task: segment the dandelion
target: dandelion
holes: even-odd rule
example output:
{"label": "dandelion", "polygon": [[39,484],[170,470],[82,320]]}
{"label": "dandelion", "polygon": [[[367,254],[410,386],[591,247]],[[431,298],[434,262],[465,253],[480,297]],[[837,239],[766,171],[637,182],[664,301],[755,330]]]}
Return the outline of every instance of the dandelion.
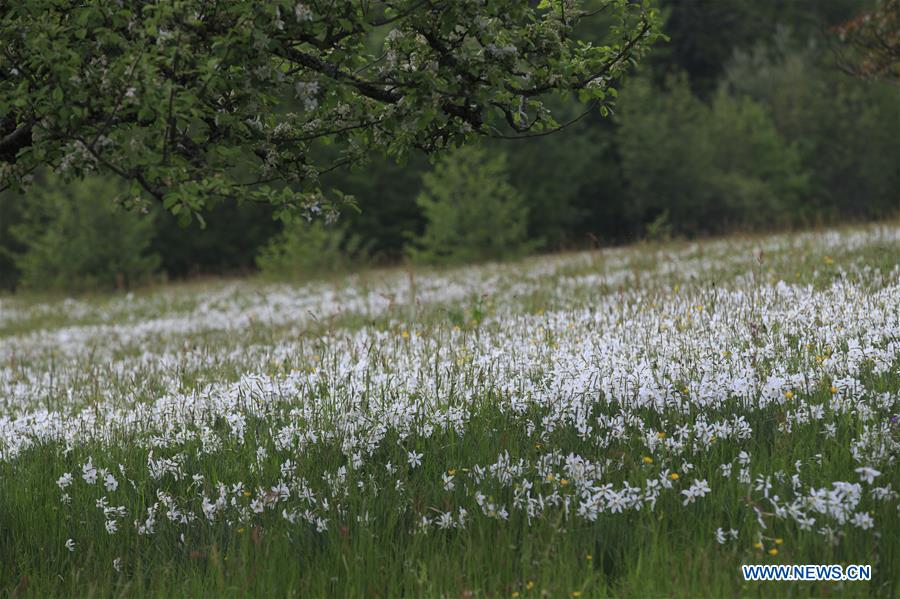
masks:
{"label": "dandelion", "polygon": [[772,556],[777,556],[779,552],[778,549],[773,547],[774,548],[769,549],[767,553]]}
{"label": "dandelion", "polygon": [[590,562],[593,558],[592,554],[587,554],[585,557],[586,560]]}
{"label": "dandelion", "polygon": [[403,330],[405,331],[402,331],[401,336],[405,340],[410,338],[410,334],[407,330]]}
{"label": "dandelion", "polygon": [[785,391],[784,394],[785,398],[790,399],[791,399],[795,396],[794,395],[793,391],[789,390],[787,391]]}
{"label": "dandelion", "polygon": [[783,539],[781,538],[775,538],[774,541],[776,545],[782,545],[783,543]]}
{"label": "dandelion", "polygon": [[673,481],[677,481],[680,477],[679,473],[675,472],[672,472],[669,476],[669,478]]}
{"label": "dandelion", "polygon": [[763,545],[762,542],[757,542],[753,545],[755,549],[761,550],[763,549]]}
{"label": "dandelion", "polygon": [[526,589],[528,590],[532,590],[535,586],[535,582],[531,580],[528,580],[526,584]]}
{"label": "dandelion", "polygon": [[648,456],[641,457],[644,464],[653,464],[653,460],[652,457]]}

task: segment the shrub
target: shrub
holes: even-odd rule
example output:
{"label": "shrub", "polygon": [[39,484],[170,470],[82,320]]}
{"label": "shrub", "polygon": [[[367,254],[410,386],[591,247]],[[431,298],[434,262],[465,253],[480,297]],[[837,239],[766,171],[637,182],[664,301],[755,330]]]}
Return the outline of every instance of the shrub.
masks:
{"label": "shrub", "polygon": [[808,179],[797,149],[783,138],[762,106],[749,97],[734,97],[723,87],[717,91],[710,106],[693,96],[685,77],[671,77],[663,90],[656,89],[645,79],[634,80],[623,90],[618,139],[633,217],[647,226],[665,216],[673,231],[680,234],[712,233],[742,227],[784,226],[797,220],[808,186]]}
{"label": "shrub", "polygon": [[407,253],[414,262],[436,264],[451,264],[517,257],[534,249],[539,242],[527,240],[528,210],[521,195],[509,182],[506,165],[506,156],[501,153],[489,153],[483,148],[470,146],[457,149],[443,157],[436,165],[433,171],[423,176],[423,190],[416,200],[426,220],[425,230],[407,246]]}
{"label": "shrub", "polygon": [[710,225],[709,218],[711,210],[715,209],[713,194],[706,184],[707,175],[712,168],[714,149],[700,127],[708,118],[708,108],[692,95],[685,77],[671,78],[664,90],[655,89],[648,79],[640,78],[632,80],[624,87],[620,104],[618,142],[629,201],[630,216],[645,225],[665,216],[674,234],[702,232]]}
{"label": "shrub", "polygon": [[737,52],[727,69],[727,83],[736,93],[748,96],[765,108],[781,135],[796,142],[805,168],[812,174],[810,200],[805,204],[807,220],[822,218],[833,220],[840,218],[868,219],[895,215],[898,208],[897,190],[900,185],[900,170],[897,166],[900,155],[900,87],[884,83],[861,81],[843,74],[828,61],[833,55],[812,43],[802,43],[785,29],[779,29],[770,43],[757,45],[752,51]]}
{"label": "shrub", "polygon": [[267,277],[280,279],[287,278],[292,279],[320,275],[327,272],[345,271],[355,264],[363,262],[367,259],[368,249],[357,235],[348,235],[346,229],[319,221],[307,222],[302,220],[286,224],[282,232],[271,239],[262,249],[256,257],[256,263],[261,272]]}
{"label": "shrub", "polygon": [[153,235],[152,217],[123,209],[115,200],[122,189],[106,180],[98,178],[88,178],[82,181],[67,184],[54,179],[29,191],[22,202],[21,221],[10,228],[12,236],[24,250],[12,254],[14,263],[21,276],[19,282],[21,288],[48,290],[84,291],[102,288],[125,288],[142,282],[158,268],[159,258],[148,251]]}
{"label": "shrub", "polygon": [[807,193],[809,177],[804,168],[797,148],[783,138],[762,106],[748,97],[734,97],[724,87],[719,89],[713,100],[708,121],[703,129],[715,151],[708,183],[717,204],[721,205],[722,226],[761,228],[796,223],[801,217],[802,201]]}

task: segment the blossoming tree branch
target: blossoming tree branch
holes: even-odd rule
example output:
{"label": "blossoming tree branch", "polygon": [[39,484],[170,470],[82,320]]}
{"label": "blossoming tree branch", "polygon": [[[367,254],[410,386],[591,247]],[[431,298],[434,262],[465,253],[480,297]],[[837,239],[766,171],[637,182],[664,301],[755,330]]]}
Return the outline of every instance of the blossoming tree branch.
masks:
{"label": "blossoming tree branch", "polygon": [[[321,189],[321,176],[334,169],[364,163],[374,150],[401,158],[410,151],[434,152],[478,136],[511,137],[546,134],[566,125],[555,117],[546,100],[554,95],[575,93],[589,110],[607,111],[616,94],[613,84],[659,36],[659,16],[646,0],[394,0],[324,0],[265,2],[94,0],[73,2],[32,0],[6,5],[0,19],[0,188],[22,188],[42,164],[75,178],[94,170],[114,173],[131,182],[135,201],[157,200],[186,220],[222,199],[237,198],[274,203],[279,214],[320,211],[336,204],[342,194],[326,198]],[[578,32],[603,30],[603,44],[587,42]]]}

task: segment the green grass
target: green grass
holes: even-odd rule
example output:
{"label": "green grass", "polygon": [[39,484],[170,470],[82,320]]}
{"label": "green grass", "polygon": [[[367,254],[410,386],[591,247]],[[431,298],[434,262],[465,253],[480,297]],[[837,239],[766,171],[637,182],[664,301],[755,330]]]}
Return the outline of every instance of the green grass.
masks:
{"label": "green grass", "polygon": [[[900,310],[900,245],[875,235],[849,250],[815,236],[797,241],[789,237],[647,246],[434,273],[422,271],[420,286],[400,287],[409,274],[387,271],[345,285],[333,280],[313,288],[377,294],[396,287],[395,300],[381,312],[337,310],[300,321],[277,314],[235,331],[218,325],[196,332],[131,333],[143,322],[192,314],[210,296],[251,308],[282,293],[308,293],[253,280],[139,291],[131,308],[122,296],[88,298],[71,316],[52,298],[5,299],[22,318],[0,322],[0,343],[13,349],[0,354],[0,439],[10,420],[43,409],[71,418],[95,411],[101,423],[94,433],[66,440],[43,437],[0,465],[0,593],[18,597],[78,596],[467,597],[763,597],[900,596],[900,513],[896,499],[877,500],[864,483],[859,507],[877,523],[871,530],[836,524],[834,543],[816,529],[829,519],[822,514],[811,531],[774,514],[759,490],[738,480],[739,454],[750,452],[752,477],[768,477],[784,502],[794,493],[790,479],[801,462],[802,491],[859,479],[853,444],[881,442],[883,448],[859,448],[882,473],[875,484],[900,490],[900,427],[889,422],[900,410],[900,358],[879,369],[871,359],[847,367],[848,343],[872,333],[877,310]],[[671,395],[664,406],[635,404],[630,391],[617,388],[518,402],[506,382],[539,390],[561,360],[580,355],[584,343],[620,337],[648,366],[656,377],[668,376],[666,360],[675,361]],[[603,468],[593,484],[640,486],[678,472],[653,505],[588,519],[575,515],[584,489],[565,474],[565,459],[573,453]],[[754,563],[872,564],[872,582],[744,583],[739,566]],[[810,377],[767,405],[750,405],[732,392],[713,402],[717,389],[702,377],[745,367],[763,379],[785,371]],[[102,423],[106,409],[134,410],[181,392],[173,408],[205,393],[225,397],[237,388],[233,405],[198,403],[194,417],[130,430]],[[808,314],[832,310],[836,282],[871,303],[837,325],[811,316],[790,317],[791,302],[772,299],[779,279],[812,302]],[[76,336],[101,323],[119,323],[124,337],[97,340],[70,350],[43,347],[37,339],[70,326]],[[703,440],[700,424],[729,422],[742,417],[753,434]],[[119,486],[111,492],[81,479],[86,460],[113,473]],[[478,472],[503,456],[523,465],[508,484]],[[291,498],[255,514],[250,507],[283,479],[291,488]],[[548,503],[536,517],[515,506],[526,480]],[[200,502],[239,482],[242,489],[227,494],[229,505],[208,522]],[[466,525],[445,530],[419,522],[467,509]],[[180,473],[154,477],[147,465],[150,455],[178,460]],[[423,382],[412,390],[378,382],[379,374],[405,376],[412,367]],[[709,480],[710,494],[687,506],[680,491],[699,479]],[[253,392],[245,374],[257,374],[288,391]],[[125,510],[111,535],[98,499]],[[478,508],[477,493],[510,512],[501,520]],[[363,362],[366,388],[349,389],[351,366]],[[329,521],[324,531],[302,519],[304,505]],[[195,520],[184,524],[167,518],[167,500]],[[138,533],[152,505],[159,504],[153,534]],[[739,538],[719,545],[713,533],[718,527],[738,530]],[[409,420],[390,421],[392,402],[411,408]],[[863,391],[831,389],[838,378],[853,378]],[[439,290],[458,283],[472,290],[445,298]],[[359,465],[351,463],[367,434],[373,438]],[[56,479],[72,472],[67,504]],[[587,414],[591,432],[578,431],[575,412]],[[244,416],[244,433],[235,435],[228,418]],[[34,405],[14,398],[24,390],[43,399]],[[421,466],[408,464],[410,451],[423,454]],[[314,505],[299,498],[305,487],[317,497]],[[724,477],[719,466],[732,462],[735,475]],[[451,425],[453,409],[461,410],[463,425]],[[796,416],[821,407],[821,419]],[[442,479],[452,470],[455,487],[447,490]],[[606,373],[598,358],[586,370]],[[289,426],[298,432],[286,442],[282,435]],[[891,333],[875,349],[887,352]],[[622,418],[621,433],[612,433],[615,418]],[[293,524],[281,510],[299,512]]]}

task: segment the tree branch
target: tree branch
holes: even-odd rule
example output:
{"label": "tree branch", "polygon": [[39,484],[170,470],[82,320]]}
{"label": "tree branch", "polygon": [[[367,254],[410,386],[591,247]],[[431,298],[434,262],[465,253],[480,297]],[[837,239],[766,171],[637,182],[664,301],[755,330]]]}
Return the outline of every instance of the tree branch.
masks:
{"label": "tree branch", "polygon": [[2,131],[12,130],[7,134],[0,138],[0,161],[10,163],[15,163],[18,152],[22,149],[31,146],[32,142],[32,132],[33,124],[30,123],[21,125],[13,129],[10,127],[8,130],[6,123],[2,121]]}

